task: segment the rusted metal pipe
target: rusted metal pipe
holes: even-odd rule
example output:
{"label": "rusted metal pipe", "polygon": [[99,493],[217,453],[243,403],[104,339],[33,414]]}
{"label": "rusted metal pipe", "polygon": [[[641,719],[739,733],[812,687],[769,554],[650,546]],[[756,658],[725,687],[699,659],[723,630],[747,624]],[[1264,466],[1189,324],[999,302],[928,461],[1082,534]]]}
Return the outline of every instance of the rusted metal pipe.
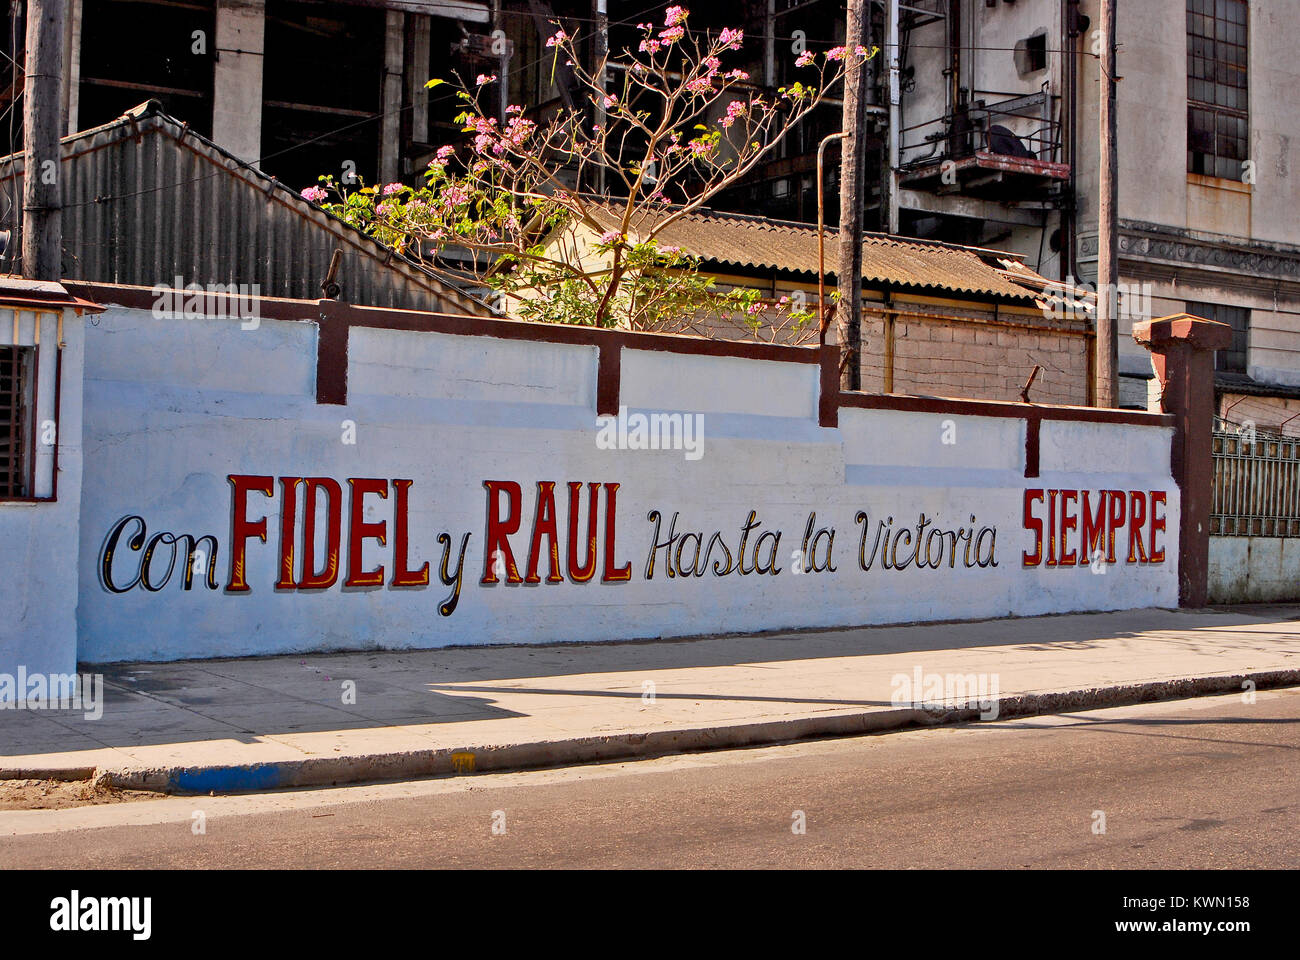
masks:
{"label": "rusted metal pipe", "polygon": [[1029,393],[1038,375],[1043,369],[1041,365],[1035,364],[1028,379],[1020,393],[1021,402],[1028,403],[1032,402],[1029,397]]}
{"label": "rusted metal pipe", "polygon": [[819,327],[819,343],[824,346],[828,317],[825,300],[824,227],[824,150],[831,141],[844,139],[849,135],[844,131],[827,135],[819,144],[817,154],[817,197],[818,219],[818,260],[819,264],[818,295]]}

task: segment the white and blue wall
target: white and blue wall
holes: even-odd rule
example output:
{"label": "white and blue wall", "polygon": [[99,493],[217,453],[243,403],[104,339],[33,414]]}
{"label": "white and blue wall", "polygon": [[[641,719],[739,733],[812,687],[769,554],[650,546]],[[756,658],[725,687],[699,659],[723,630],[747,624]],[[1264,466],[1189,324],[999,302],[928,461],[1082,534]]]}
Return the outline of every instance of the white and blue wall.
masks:
{"label": "white and blue wall", "polygon": [[[1179,494],[1170,474],[1171,419],[1155,415],[945,400],[832,395],[821,352],[266,300],[259,319],[155,315],[140,291],[96,292],[108,308],[86,331],[82,422],[80,327],[68,334],[58,512],[0,503],[0,529],[26,560],[5,559],[2,606],[25,611],[22,630],[1,635],[0,670],[57,646],[59,664],[235,656],[329,650],[424,648],[455,644],[594,641],[1177,605]],[[681,413],[703,423],[703,449],[606,449],[597,414],[621,411],[635,433],[635,415]],[[302,587],[307,573],[329,575],[329,512],[319,492],[311,557],[303,544],[307,481],[341,490],[337,577],[329,586]],[[1081,492],[1118,515],[1115,562],[1080,549]],[[503,534],[522,581],[536,539],[538,583],[512,583],[508,556],[487,556],[493,501],[506,531],[513,484],[519,488],[517,532]],[[569,549],[569,483],[581,483],[574,564]],[[592,484],[596,486],[595,570],[585,576]],[[555,538],[547,535],[549,483],[553,483]],[[917,569],[917,533],[931,562]],[[383,565],[381,584],[364,586],[360,581]],[[292,491],[293,523],[285,524],[286,490]]]}

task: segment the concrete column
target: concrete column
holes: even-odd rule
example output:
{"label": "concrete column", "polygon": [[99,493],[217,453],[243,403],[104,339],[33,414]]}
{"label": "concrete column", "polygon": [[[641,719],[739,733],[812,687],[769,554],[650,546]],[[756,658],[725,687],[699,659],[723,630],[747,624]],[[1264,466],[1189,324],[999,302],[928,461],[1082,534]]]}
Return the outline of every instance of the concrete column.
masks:
{"label": "concrete column", "polygon": [[398,180],[401,175],[400,165],[401,143],[401,109],[403,102],[403,79],[405,15],[401,12],[389,10],[386,15],[386,26],[383,81],[381,105],[382,115],[380,137],[380,183],[388,183]]}
{"label": "concrete column", "polygon": [[263,89],[263,62],[265,35],[265,0],[217,0],[214,80],[213,141],[246,162],[255,162],[261,155],[261,136]]}
{"label": "concrete column", "polygon": [[1212,473],[1212,438],[1214,407],[1213,351],[1230,346],[1232,333],[1229,325],[1181,314],[1135,324],[1132,337],[1152,352],[1152,366],[1161,390],[1157,399],[1159,411],[1176,417],[1171,460],[1172,473],[1180,488],[1179,599],[1182,607],[1203,607],[1207,601],[1208,555]]}
{"label": "concrete column", "polygon": [[83,10],[82,0],[68,0],[65,27],[65,45],[63,71],[64,75],[64,100],[65,134],[70,135],[78,131],[79,116],[80,57]]}
{"label": "concrete column", "polygon": [[432,26],[430,16],[412,15],[410,21],[412,60],[408,74],[409,92],[412,111],[411,126],[411,139],[418,143],[429,143],[428,112],[428,91],[425,85],[430,78],[432,47]]}

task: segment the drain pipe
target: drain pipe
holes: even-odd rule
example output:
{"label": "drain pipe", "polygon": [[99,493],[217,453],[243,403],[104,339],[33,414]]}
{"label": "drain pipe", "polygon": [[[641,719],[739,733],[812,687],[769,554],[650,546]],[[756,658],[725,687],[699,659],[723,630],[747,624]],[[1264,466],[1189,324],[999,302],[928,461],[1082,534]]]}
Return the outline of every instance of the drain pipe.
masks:
{"label": "drain pipe", "polygon": [[817,208],[818,216],[817,225],[818,247],[818,302],[819,324],[819,344],[825,346],[829,314],[825,305],[824,210],[824,150],[831,141],[844,139],[849,135],[842,131],[827,135],[819,144],[817,152]]}

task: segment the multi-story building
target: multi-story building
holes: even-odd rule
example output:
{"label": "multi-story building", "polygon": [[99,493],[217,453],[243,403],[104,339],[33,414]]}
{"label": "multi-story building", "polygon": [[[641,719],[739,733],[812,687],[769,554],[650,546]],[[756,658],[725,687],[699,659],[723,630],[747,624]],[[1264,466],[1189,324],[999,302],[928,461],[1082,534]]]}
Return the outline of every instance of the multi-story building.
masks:
{"label": "multi-story building", "polygon": [[[147,96],[231,153],[298,190],[323,174],[357,174],[369,182],[417,177],[435,148],[461,138],[454,95],[424,87],[430,77],[501,75],[489,94],[542,114],[572,95],[543,42],[558,20],[579,37],[595,37],[605,6],[611,52],[635,45],[640,21],[662,18],[663,7],[620,0],[492,0],[70,0],[65,92],[69,132],[109,122]],[[1291,169],[1293,111],[1285,92],[1295,70],[1284,46],[1300,21],[1300,6],[1287,0],[1145,0],[1119,9],[1120,313],[1121,400],[1128,407],[1146,404],[1148,357],[1129,337],[1133,317],[1188,311],[1231,324],[1238,339],[1217,357],[1221,415],[1262,428],[1279,426],[1300,409],[1300,239],[1289,223],[1300,186]],[[864,197],[868,229],[1011,252],[1037,273],[1060,281],[1096,279],[1099,0],[875,0],[868,5],[876,44],[883,44],[897,10],[897,59],[888,48],[869,63],[868,188]],[[773,88],[795,76],[797,55],[844,40],[844,6],[834,0],[759,0],[725,10],[709,4],[692,10],[692,27],[744,26],[747,40],[740,55],[758,88]],[[831,99],[737,188],[713,201],[713,208],[805,222],[816,220],[816,147],[840,122],[840,103]],[[21,22],[13,17],[3,42],[20,63]],[[826,221],[838,215],[832,149]]]}
{"label": "multi-story building", "polygon": [[[1232,325],[1234,346],[1215,357],[1221,416],[1276,429],[1300,409],[1300,234],[1291,215],[1300,193],[1291,158],[1297,110],[1285,95],[1300,69],[1286,47],[1300,24],[1300,5],[1284,0],[1148,0],[1118,6],[1118,108],[1121,400],[1126,405],[1145,405],[1149,357],[1130,338],[1132,319],[1187,311]],[[1099,0],[933,0],[911,3],[902,23],[903,86],[898,201],[902,231],[1015,250],[1046,275],[1096,281],[1099,148]]]}

